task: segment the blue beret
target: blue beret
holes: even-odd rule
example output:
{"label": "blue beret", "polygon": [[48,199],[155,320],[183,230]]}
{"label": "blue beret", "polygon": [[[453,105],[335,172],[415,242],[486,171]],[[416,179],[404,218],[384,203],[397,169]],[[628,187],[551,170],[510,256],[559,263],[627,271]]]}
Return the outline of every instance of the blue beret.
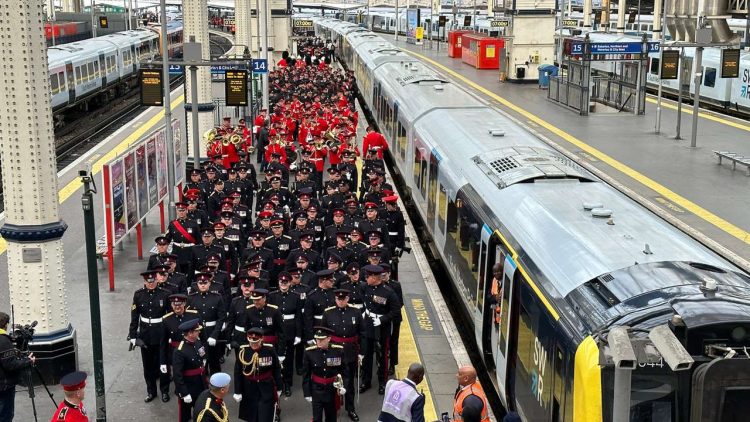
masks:
{"label": "blue beret", "polygon": [[227,387],[231,383],[231,379],[230,375],[222,372],[218,372],[211,376],[209,381],[211,386],[219,388]]}
{"label": "blue beret", "polygon": [[188,331],[196,329],[200,329],[200,320],[198,319],[194,319],[184,322],[178,326],[179,330],[184,333]]}

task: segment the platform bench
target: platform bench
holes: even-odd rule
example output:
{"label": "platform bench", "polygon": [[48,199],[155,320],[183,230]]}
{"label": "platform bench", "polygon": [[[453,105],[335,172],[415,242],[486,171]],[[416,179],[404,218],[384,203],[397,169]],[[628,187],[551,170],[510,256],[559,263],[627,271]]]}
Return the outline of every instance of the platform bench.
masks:
{"label": "platform bench", "polygon": [[722,163],[722,159],[726,159],[732,162],[732,170],[736,169],[737,164],[744,165],[746,169],[747,175],[750,176],[750,158],[732,152],[726,151],[712,151],[718,158],[718,164],[721,165]]}

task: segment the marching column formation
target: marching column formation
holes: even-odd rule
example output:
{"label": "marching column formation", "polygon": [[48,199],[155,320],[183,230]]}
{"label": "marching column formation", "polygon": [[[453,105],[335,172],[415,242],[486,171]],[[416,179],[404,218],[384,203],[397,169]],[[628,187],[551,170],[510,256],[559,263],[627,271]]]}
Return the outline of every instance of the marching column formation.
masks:
{"label": "marching column formation", "polygon": [[[157,253],[152,256],[143,275],[145,287],[134,294],[130,340],[134,346],[160,344],[159,351],[142,352],[147,403],[156,397],[157,381],[172,373],[183,421],[191,411],[199,384],[190,387],[186,381],[207,373],[235,373],[234,400],[240,402],[240,420],[269,422],[282,416],[301,421],[310,415],[286,415],[278,396],[293,396],[292,385],[302,385],[314,421],[333,420],[340,406],[352,421],[359,421],[356,396],[371,388],[374,373],[380,395],[396,366],[401,309],[403,304],[396,263],[404,248],[404,224],[392,186],[386,183],[383,154],[388,148],[387,139],[370,127],[361,142],[365,150],[362,158],[356,137],[359,116],[354,104],[356,86],[353,74],[331,67],[333,48],[317,38],[302,41],[297,55],[286,54],[271,74],[270,114],[266,109],[251,125],[240,119],[235,126],[229,118],[207,135],[207,161],[202,168],[193,170],[168,231],[155,239]],[[169,385],[159,384],[163,401],[170,401]],[[362,159],[361,175],[356,164]],[[162,339],[150,338],[157,331]]]}

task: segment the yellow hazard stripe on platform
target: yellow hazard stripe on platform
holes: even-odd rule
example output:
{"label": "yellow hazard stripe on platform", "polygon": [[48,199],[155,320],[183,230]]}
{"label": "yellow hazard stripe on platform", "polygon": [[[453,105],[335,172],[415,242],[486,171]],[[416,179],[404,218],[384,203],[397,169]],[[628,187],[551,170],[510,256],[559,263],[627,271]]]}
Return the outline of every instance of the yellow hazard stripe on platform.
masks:
{"label": "yellow hazard stripe on platform", "polygon": [[750,233],[676,193],[661,184],[599,150],[526,110],[443,65],[423,55],[407,50],[403,51],[421,59],[450,74],[476,90],[490,97],[534,123],[546,129],[564,140],[612,167],[636,181],[658,193],[663,197],[680,206],[725,232],[745,243],[750,244]]}
{"label": "yellow hazard stripe on platform", "polygon": [[[423,364],[416,343],[411,327],[406,309],[402,307],[402,317],[405,330],[402,330],[399,342],[399,359],[400,363],[395,367],[395,375],[396,379],[404,379],[407,374],[409,366],[413,363],[418,363]],[[434,401],[430,387],[428,372],[426,369],[423,382],[417,386],[417,390],[422,392],[425,397],[424,416],[426,421],[434,421],[438,419]]]}
{"label": "yellow hazard stripe on platform", "polygon": [[[92,175],[99,174],[105,164],[124,152],[129,146],[163,122],[164,118],[164,111],[163,109],[135,130],[116,146],[98,159],[92,166]],[[71,197],[82,185],[80,178],[76,177],[63,188],[59,190],[59,203],[61,204]],[[172,101],[171,106],[173,110],[180,105],[184,100],[184,95],[180,94],[176,99]],[[5,239],[0,238],[0,254],[7,252],[7,243]]]}
{"label": "yellow hazard stripe on platform", "polygon": [[[699,111],[699,117],[742,130],[750,131],[750,125],[740,123],[739,121],[733,121],[719,115],[706,111]],[[678,109],[677,105],[662,99],[662,107],[668,108],[674,110]],[[683,105],[682,112],[691,115],[693,115],[692,106],[687,105]],[[649,96],[645,99],[653,104],[657,104],[657,99]]]}

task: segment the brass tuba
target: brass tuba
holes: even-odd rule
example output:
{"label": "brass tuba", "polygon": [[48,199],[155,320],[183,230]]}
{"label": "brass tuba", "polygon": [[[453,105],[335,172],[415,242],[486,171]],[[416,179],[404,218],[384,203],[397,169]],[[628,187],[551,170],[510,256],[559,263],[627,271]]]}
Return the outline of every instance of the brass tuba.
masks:
{"label": "brass tuba", "polygon": [[232,134],[229,138],[229,142],[234,145],[237,146],[242,142],[242,136],[236,133],[234,134]]}
{"label": "brass tuba", "polygon": [[205,142],[207,146],[210,146],[213,142],[216,137],[217,133],[216,129],[212,128],[204,133],[203,137]]}

